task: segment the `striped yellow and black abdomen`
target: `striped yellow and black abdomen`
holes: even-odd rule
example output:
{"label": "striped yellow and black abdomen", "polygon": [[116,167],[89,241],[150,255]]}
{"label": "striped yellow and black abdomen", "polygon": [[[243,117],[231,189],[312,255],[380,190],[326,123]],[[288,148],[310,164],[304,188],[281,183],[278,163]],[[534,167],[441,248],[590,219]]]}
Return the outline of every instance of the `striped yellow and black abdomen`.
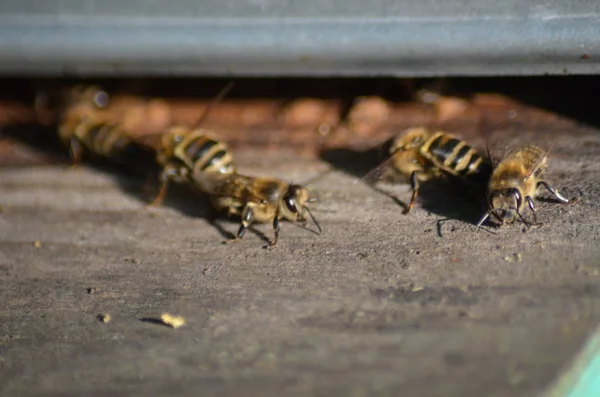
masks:
{"label": "striped yellow and black abdomen", "polygon": [[208,194],[212,194],[226,177],[235,174],[236,170],[232,157],[226,145],[212,138],[202,130],[195,130],[182,126],[173,126],[163,133],[156,151],[156,161],[162,169],[160,174],[161,188],[151,205],[156,205],[162,201],[166,193],[169,182],[173,181],[179,183],[189,183],[202,192]]}
{"label": "striped yellow and black abdomen", "polygon": [[[104,118],[97,114],[86,112],[72,112],[63,121],[59,129],[59,133],[62,140],[68,145],[73,145],[75,140],[80,147],[86,152],[93,155],[102,157],[121,164],[130,163],[136,163],[147,167],[153,155],[151,151],[137,144],[119,124],[107,121]],[[80,156],[80,153],[72,153],[76,156]]]}
{"label": "striped yellow and black abdomen", "polygon": [[130,149],[134,147],[133,141],[121,127],[117,124],[107,122],[100,120],[86,119],[76,129],[75,133],[77,137],[86,147],[90,151],[95,154],[110,158],[116,158],[125,154]]}
{"label": "striped yellow and black abdomen", "polygon": [[465,142],[449,134],[438,132],[431,137],[426,144],[422,146],[421,153],[439,169],[452,175],[468,179],[478,180],[480,177],[484,181],[491,173],[491,165],[470,146]]}
{"label": "striped yellow and black abdomen", "polygon": [[199,132],[194,132],[186,136],[184,140],[175,147],[174,154],[179,159],[191,170],[193,174],[230,174],[235,172],[236,168],[231,154],[227,146],[223,143],[215,140],[203,133]]}

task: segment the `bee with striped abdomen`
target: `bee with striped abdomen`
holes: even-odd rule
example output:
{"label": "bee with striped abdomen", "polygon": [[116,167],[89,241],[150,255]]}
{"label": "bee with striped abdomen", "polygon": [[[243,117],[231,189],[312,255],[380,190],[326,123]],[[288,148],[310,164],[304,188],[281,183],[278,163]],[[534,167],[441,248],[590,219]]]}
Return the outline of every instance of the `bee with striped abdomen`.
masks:
{"label": "bee with striped abdomen", "polygon": [[501,223],[514,223],[517,217],[527,225],[532,225],[523,216],[522,212],[526,204],[531,211],[534,219],[533,224],[538,225],[534,202],[539,187],[543,186],[557,199],[563,204],[567,204],[577,201],[577,199],[568,200],[543,179],[547,166],[547,160],[548,152],[534,145],[526,145],[508,153],[495,167],[488,184],[488,196],[489,209],[477,224],[478,228],[493,214]]}
{"label": "bee with striped abdomen", "polygon": [[[94,85],[78,85],[68,89],[63,92],[63,101],[60,112],[60,118],[58,130],[59,138],[68,149],[73,163],[78,164],[81,162],[83,154],[85,148],[94,153],[101,154],[103,150],[98,151],[101,139],[97,136],[99,128],[93,128],[92,125],[105,124],[100,122],[98,116],[101,112],[108,104],[109,99],[108,94],[99,87]],[[91,121],[98,120],[98,122]]]}
{"label": "bee with striped abdomen", "polygon": [[205,184],[201,187],[209,196],[211,204],[216,211],[226,211],[229,216],[241,216],[241,223],[235,238],[226,242],[232,242],[242,238],[247,228],[254,222],[272,222],[275,237],[267,243],[269,248],[277,243],[280,229],[279,224],[280,219],[285,219],[294,222],[306,222],[309,215],[321,233],[321,227],[308,208],[307,204],[316,200],[310,197],[308,190],[300,185],[287,183],[278,179],[245,176],[235,173],[209,178],[211,184]]}
{"label": "bee with striped abdomen", "polygon": [[170,180],[179,183],[191,183],[200,190],[204,192],[211,189],[205,186],[211,183],[216,178],[235,173],[236,167],[227,145],[212,138],[209,131],[201,129],[193,129],[175,126],[169,129],[165,134],[161,134],[159,143],[155,148],[157,155],[157,161],[162,168],[160,176],[160,189],[158,194],[150,205],[158,205],[164,200]]}
{"label": "bee with striped abdomen", "polygon": [[473,186],[485,185],[491,173],[491,166],[487,160],[477,153],[475,149],[453,135],[443,132],[434,132],[424,127],[418,127],[409,129],[391,141],[388,159],[364,177],[369,179],[373,178],[378,179],[385,173],[390,171],[394,174],[404,176],[409,178],[412,190],[411,200],[405,211],[406,214],[411,210],[418,196],[420,182],[447,175],[454,177]]}
{"label": "bee with striped abdomen", "polygon": [[93,157],[110,160],[122,164],[140,166],[142,161],[148,164],[149,151],[135,142],[120,124],[109,120],[109,114],[107,108],[109,104],[109,98],[107,93],[97,86],[85,86],[79,85],[66,91],[63,109],[61,113],[59,128],[59,137],[69,149],[73,165],[80,163],[85,152]]}

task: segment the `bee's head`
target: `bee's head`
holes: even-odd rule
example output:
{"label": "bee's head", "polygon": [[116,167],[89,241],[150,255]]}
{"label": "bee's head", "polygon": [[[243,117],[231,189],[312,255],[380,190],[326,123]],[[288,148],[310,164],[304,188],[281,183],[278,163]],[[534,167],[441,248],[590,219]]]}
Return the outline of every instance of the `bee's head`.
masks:
{"label": "bee's head", "polygon": [[306,220],[305,215],[305,209],[309,199],[309,194],[307,189],[301,185],[291,184],[288,188],[283,197],[282,208],[285,214],[289,214],[291,219],[302,221]]}
{"label": "bee's head", "polygon": [[404,131],[394,142],[391,149],[392,153],[395,153],[401,151],[409,151],[422,145],[429,136],[431,131],[423,127],[415,127]]}
{"label": "bee's head", "polygon": [[508,188],[506,189],[496,190],[491,192],[488,199],[491,213],[495,214],[502,222],[513,223],[517,216],[517,211],[520,210],[523,203],[523,197],[518,188]]}
{"label": "bee's head", "polygon": [[306,188],[300,185],[294,184],[290,184],[284,195],[280,206],[280,210],[283,217],[293,221],[302,222],[306,221],[309,215],[321,233],[321,227],[308,208],[307,204],[316,201],[316,198],[311,196]]}
{"label": "bee's head", "polygon": [[78,104],[92,106],[98,109],[106,108],[109,104],[110,98],[107,92],[95,85],[77,85],[68,89],[65,94],[65,102],[68,104]]}

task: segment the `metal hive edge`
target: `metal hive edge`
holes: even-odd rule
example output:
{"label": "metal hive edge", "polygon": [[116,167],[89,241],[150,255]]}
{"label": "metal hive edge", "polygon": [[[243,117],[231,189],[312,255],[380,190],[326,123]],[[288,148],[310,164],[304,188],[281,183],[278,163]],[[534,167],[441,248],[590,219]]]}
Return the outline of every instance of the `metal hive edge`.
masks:
{"label": "metal hive edge", "polygon": [[69,75],[135,75],[278,76],[396,76],[401,77],[578,74],[598,74],[600,68],[600,3],[581,0],[567,3],[550,1],[541,6],[535,1],[504,0],[496,4],[466,0],[454,0],[444,3],[431,0],[422,2],[381,0],[366,7],[350,2],[333,1],[329,7],[316,0],[305,1],[302,7],[289,0],[227,2],[231,7],[209,0],[198,2],[180,1],[176,12],[158,7],[148,11],[148,2],[131,1],[121,4],[86,0],[76,9],[70,3],[49,1],[42,10],[33,7],[32,2],[7,2],[0,6],[0,74],[64,76]]}

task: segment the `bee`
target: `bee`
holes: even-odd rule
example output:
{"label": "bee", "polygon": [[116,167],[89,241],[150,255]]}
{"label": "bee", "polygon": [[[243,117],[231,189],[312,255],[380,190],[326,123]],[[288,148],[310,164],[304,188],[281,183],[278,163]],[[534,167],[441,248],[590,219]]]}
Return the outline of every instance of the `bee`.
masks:
{"label": "bee", "polygon": [[214,209],[222,212],[226,211],[229,216],[241,216],[241,224],[234,239],[227,240],[227,244],[243,238],[247,228],[254,222],[272,222],[274,233],[274,238],[268,242],[267,248],[274,246],[278,241],[280,229],[279,224],[281,218],[294,222],[307,222],[307,214],[316,225],[320,234],[322,230],[319,224],[308,208],[308,203],[316,201],[316,198],[310,196],[307,188],[297,184],[289,184],[276,178],[263,178],[246,176],[235,173],[227,175],[213,175],[205,180],[199,188],[207,194]]}
{"label": "bee", "polygon": [[164,199],[170,182],[185,183],[191,183],[202,191],[211,190],[204,187],[217,176],[231,175],[236,172],[236,167],[229,149],[226,144],[212,138],[209,131],[201,129],[195,129],[179,126],[173,126],[165,134],[161,134],[158,145],[155,149],[157,154],[156,158],[158,163],[162,168],[159,178],[160,188],[159,192],[150,205],[152,206],[159,205]]}
{"label": "bee", "polygon": [[194,127],[178,126],[171,127],[156,139],[156,135],[144,137],[146,146],[152,148],[156,153],[156,161],[162,169],[159,176],[159,192],[149,206],[159,205],[164,199],[170,182],[186,183],[201,187],[205,185],[207,178],[211,179],[215,176],[229,175],[236,172],[236,166],[227,145],[213,138],[210,131],[198,128],[208,116],[212,107],[219,103],[234,86],[234,82],[229,82],[208,105],[201,117],[196,122]]}
{"label": "bee", "polygon": [[126,138],[124,133],[114,133],[119,128],[104,121],[100,115],[101,110],[107,107],[109,99],[107,93],[97,86],[90,86],[78,85],[67,90],[63,95],[63,101],[58,130],[59,138],[68,149],[73,164],[79,164],[82,159],[84,150],[106,157],[110,157],[112,147],[118,148]]}
{"label": "bee", "polygon": [[73,165],[79,164],[83,157],[84,152],[92,156],[110,160],[121,165],[127,165],[130,171],[141,171],[135,167],[144,168],[150,163],[152,155],[150,150],[138,144],[120,124],[109,120],[109,115],[106,109],[109,101],[108,94],[97,86],[85,86],[79,85],[67,91],[58,130],[61,141],[68,147]]}
{"label": "bee", "polygon": [[568,204],[577,200],[575,199],[569,200],[562,196],[559,192],[543,179],[547,166],[547,160],[548,152],[534,145],[526,145],[510,152],[496,165],[489,181],[487,197],[489,209],[477,224],[478,229],[490,215],[494,215],[501,223],[512,223],[518,218],[528,226],[532,224],[524,218],[522,212],[526,204],[532,212],[534,225],[540,225],[537,221],[534,203],[538,189],[541,185],[563,204]]}
{"label": "bee", "polygon": [[488,160],[477,153],[475,149],[453,135],[443,132],[435,132],[423,127],[415,127],[408,130],[391,140],[388,159],[364,177],[370,179],[375,176],[381,176],[381,172],[391,170],[393,173],[408,177],[411,185],[412,193],[411,200],[404,213],[410,212],[418,196],[420,183],[447,175],[477,187],[485,184],[491,173],[491,165]]}

